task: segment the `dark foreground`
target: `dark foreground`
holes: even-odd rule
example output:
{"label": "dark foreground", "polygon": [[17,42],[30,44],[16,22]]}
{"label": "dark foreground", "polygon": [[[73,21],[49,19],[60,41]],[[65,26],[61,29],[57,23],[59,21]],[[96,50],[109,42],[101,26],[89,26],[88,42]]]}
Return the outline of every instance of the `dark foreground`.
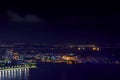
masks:
{"label": "dark foreground", "polygon": [[30,69],[29,74],[29,79],[32,80],[120,80],[120,65],[110,64],[77,64],[73,65],[57,64],[47,64],[43,65],[40,65],[39,68],[34,69]]}

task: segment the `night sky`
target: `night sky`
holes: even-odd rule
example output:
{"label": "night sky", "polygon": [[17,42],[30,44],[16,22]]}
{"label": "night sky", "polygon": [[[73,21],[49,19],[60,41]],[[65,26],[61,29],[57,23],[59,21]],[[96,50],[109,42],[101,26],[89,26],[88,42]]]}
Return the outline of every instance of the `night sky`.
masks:
{"label": "night sky", "polygon": [[86,6],[86,5],[78,7],[73,7],[67,6],[69,7],[55,6],[50,6],[48,7],[44,6],[40,6],[40,4],[34,3],[32,3],[32,2],[28,4],[24,3],[22,4],[18,4],[19,2],[17,3],[9,3],[5,4],[5,3],[0,6],[0,43],[6,42],[8,43],[25,42],[32,43],[51,42],[77,42],[82,44],[87,43],[103,44],[106,43],[120,43],[120,38],[119,33],[120,35],[119,26],[119,19],[120,21],[119,9],[115,9],[111,6],[102,6],[104,7],[98,6]]}

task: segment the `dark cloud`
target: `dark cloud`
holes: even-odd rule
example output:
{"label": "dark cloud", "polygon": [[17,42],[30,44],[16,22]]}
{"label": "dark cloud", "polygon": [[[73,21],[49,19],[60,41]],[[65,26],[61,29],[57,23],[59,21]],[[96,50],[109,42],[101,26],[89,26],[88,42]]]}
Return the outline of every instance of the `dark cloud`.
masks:
{"label": "dark cloud", "polygon": [[25,15],[24,20],[27,22],[40,22],[40,18],[38,16],[30,14],[26,14],[28,15]]}
{"label": "dark cloud", "polygon": [[22,16],[17,13],[10,11],[7,12],[8,18],[8,20],[12,22],[41,22],[42,21],[37,15],[31,14],[27,14],[23,16]]}

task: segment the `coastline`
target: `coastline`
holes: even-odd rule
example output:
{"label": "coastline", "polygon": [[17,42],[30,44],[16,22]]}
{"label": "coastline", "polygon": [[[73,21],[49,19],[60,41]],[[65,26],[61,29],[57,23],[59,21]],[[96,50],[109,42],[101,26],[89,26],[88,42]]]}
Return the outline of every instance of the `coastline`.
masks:
{"label": "coastline", "polygon": [[27,66],[26,67],[22,67],[10,68],[4,69],[0,69],[0,71],[5,71],[12,70],[23,69],[27,68],[28,69],[32,68],[36,68],[36,66],[29,66],[31,67]]}

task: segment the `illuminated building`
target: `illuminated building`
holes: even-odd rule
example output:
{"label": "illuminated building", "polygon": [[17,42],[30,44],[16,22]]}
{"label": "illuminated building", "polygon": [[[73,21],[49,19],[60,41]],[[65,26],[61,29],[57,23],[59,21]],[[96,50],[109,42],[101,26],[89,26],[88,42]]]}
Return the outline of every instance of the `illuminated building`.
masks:
{"label": "illuminated building", "polygon": [[19,58],[20,58],[18,53],[16,51],[13,55],[13,59],[15,60],[19,60]]}

